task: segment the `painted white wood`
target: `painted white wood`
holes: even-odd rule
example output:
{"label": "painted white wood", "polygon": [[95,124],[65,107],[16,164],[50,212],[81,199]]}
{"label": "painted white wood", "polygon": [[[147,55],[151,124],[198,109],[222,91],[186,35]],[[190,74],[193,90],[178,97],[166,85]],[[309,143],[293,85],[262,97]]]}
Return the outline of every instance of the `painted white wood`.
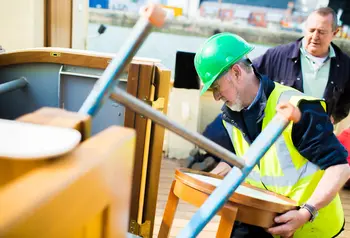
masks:
{"label": "painted white wood", "polygon": [[[193,131],[198,131],[198,122],[199,106],[198,108],[200,97],[199,90],[191,89],[193,90],[177,88],[173,88],[169,96],[168,113],[169,118],[178,123],[187,129]],[[169,158],[175,158],[180,159],[187,158],[190,152],[195,146],[191,143],[174,133],[167,131],[166,140],[164,146],[166,153]]]}
{"label": "painted white wood", "polygon": [[[252,189],[252,188],[241,185],[236,189],[235,193],[238,193],[247,196],[262,200],[276,203],[281,204],[287,204],[285,205],[291,204],[281,199],[270,194],[262,192],[263,191]],[[217,187],[221,184],[222,180],[220,179],[210,177],[198,174],[188,173],[184,173],[202,182],[204,182],[212,185]]]}
{"label": "painted white wood", "polygon": [[59,156],[68,153],[78,145],[81,139],[81,134],[76,130],[68,128],[40,125],[9,120],[0,119],[0,158],[10,159],[37,160],[46,159]]}
{"label": "painted white wood", "polygon": [[73,0],[72,7],[72,48],[75,49],[82,49],[82,50],[86,49],[87,45],[88,26],[89,20],[89,1],[87,0]]}

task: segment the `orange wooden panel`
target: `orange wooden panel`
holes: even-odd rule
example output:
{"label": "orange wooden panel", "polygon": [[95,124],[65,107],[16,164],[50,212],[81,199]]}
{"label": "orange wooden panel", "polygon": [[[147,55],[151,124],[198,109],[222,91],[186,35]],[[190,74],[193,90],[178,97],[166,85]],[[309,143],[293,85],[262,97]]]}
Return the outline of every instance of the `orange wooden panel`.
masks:
{"label": "orange wooden panel", "polygon": [[[75,150],[71,153],[58,159],[50,161],[47,165],[37,168],[15,180],[0,189],[0,237],[69,237],[73,234],[79,234],[78,230],[95,218],[99,214],[104,213],[104,229],[105,237],[125,237],[128,227],[128,215],[130,199],[135,140],[135,134],[133,130],[114,126],[109,128],[84,142]],[[124,181],[116,186],[115,181]]]}

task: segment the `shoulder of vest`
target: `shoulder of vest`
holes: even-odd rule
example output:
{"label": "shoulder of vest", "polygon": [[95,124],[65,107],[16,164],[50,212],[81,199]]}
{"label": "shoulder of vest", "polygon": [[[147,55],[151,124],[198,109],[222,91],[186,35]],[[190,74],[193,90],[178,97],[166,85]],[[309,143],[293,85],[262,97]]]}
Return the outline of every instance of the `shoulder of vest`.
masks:
{"label": "shoulder of vest", "polygon": [[326,103],[324,99],[320,99],[315,97],[306,95],[303,93],[293,88],[286,86],[280,84],[275,82],[275,87],[274,91],[279,95],[277,103],[284,102],[282,101],[287,101],[291,103],[293,105],[297,107],[301,101],[305,100],[307,101],[311,101],[320,102],[321,106],[326,110]]}

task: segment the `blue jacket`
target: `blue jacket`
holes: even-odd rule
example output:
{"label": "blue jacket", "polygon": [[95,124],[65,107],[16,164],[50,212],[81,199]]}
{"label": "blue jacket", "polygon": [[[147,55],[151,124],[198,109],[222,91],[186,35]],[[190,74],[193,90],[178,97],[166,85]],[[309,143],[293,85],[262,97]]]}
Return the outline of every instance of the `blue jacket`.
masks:
{"label": "blue jacket", "polygon": [[[302,41],[302,37],[296,41],[291,43],[278,46],[270,49],[263,55],[252,61],[254,65],[260,73],[266,75],[273,80],[280,83],[294,88],[302,92],[303,92],[303,81],[300,58],[300,49]],[[329,78],[324,94],[324,98],[327,104],[327,112],[334,117],[335,122],[338,122],[345,118],[348,114],[350,109],[350,57],[341,51],[337,46],[332,43],[336,55],[337,56],[331,59]]]}
{"label": "blue jacket", "polygon": [[[302,113],[302,120],[293,126],[292,139],[295,146],[304,157],[321,168],[325,169],[333,165],[342,164],[347,164],[347,151],[340,143],[333,133],[333,126],[319,102],[300,102],[300,109]],[[261,132],[263,118],[266,101],[274,88],[274,83],[265,76],[257,75],[260,79],[261,85],[257,100],[253,103],[249,109],[244,109],[239,112],[232,111],[224,105],[222,109],[222,113],[210,124],[207,127],[203,134],[205,136],[229,150],[235,153],[231,140],[227,132],[222,123],[222,119],[231,123],[241,130],[247,142],[252,143]]]}

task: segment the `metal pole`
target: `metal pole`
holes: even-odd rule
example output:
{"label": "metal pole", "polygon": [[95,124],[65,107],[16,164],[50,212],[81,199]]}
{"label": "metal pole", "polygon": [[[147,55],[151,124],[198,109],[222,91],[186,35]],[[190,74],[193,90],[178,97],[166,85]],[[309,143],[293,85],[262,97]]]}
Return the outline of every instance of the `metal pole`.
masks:
{"label": "metal pole", "polygon": [[0,85],[0,95],[5,93],[9,92],[22,88],[24,88],[28,83],[25,77],[21,77],[21,78],[14,80],[1,84]]}
{"label": "metal pole", "polygon": [[138,20],[133,29],[125,44],[124,44],[103,73],[99,80],[95,84],[92,90],[83,104],[78,113],[87,114],[93,116],[96,114],[105,99],[108,98],[114,85],[120,82],[116,79],[122,74],[124,68],[130,62],[132,58],[136,53],[149,33],[153,25],[160,27],[164,24],[165,20],[165,11],[159,6],[155,5],[151,5],[143,11],[143,16]]}
{"label": "metal pole", "polygon": [[126,106],[132,110],[147,117],[153,121],[171,131],[193,143],[197,145],[207,151],[215,155],[229,163],[239,168],[244,168],[244,161],[240,158],[231,152],[210,140],[196,132],[193,132],[185,128],[179,124],[171,120],[166,116],[145,103],[124,91],[118,88],[114,88],[114,93],[111,94],[110,98]]}
{"label": "metal pole", "polygon": [[246,162],[245,166],[240,170],[235,167],[227,174],[221,183],[213,192],[194,215],[186,226],[177,237],[185,238],[196,237],[207,224],[225,203],[238,187],[241,184],[272,145],[278,138],[289,123],[287,119],[278,113],[270,122],[267,126],[251,145],[244,157]]}
{"label": "metal pole", "polygon": [[88,97],[83,104],[79,111],[81,113],[88,114],[94,116],[98,110],[101,104],[104,99],[105,93],[109,96],[109,88],[113,88],[113,84],[117,85],[119,81],[114,79],[119,77],[126,65],[129,63],[148,34],[151,28],[149,22],[144,20],[145,19],[140,19],[136,24],[134,29],[128,39],[126,40],[127,44],[124,44],[112,61],[105,70],[100,78],[96,83],[94,87]]}

